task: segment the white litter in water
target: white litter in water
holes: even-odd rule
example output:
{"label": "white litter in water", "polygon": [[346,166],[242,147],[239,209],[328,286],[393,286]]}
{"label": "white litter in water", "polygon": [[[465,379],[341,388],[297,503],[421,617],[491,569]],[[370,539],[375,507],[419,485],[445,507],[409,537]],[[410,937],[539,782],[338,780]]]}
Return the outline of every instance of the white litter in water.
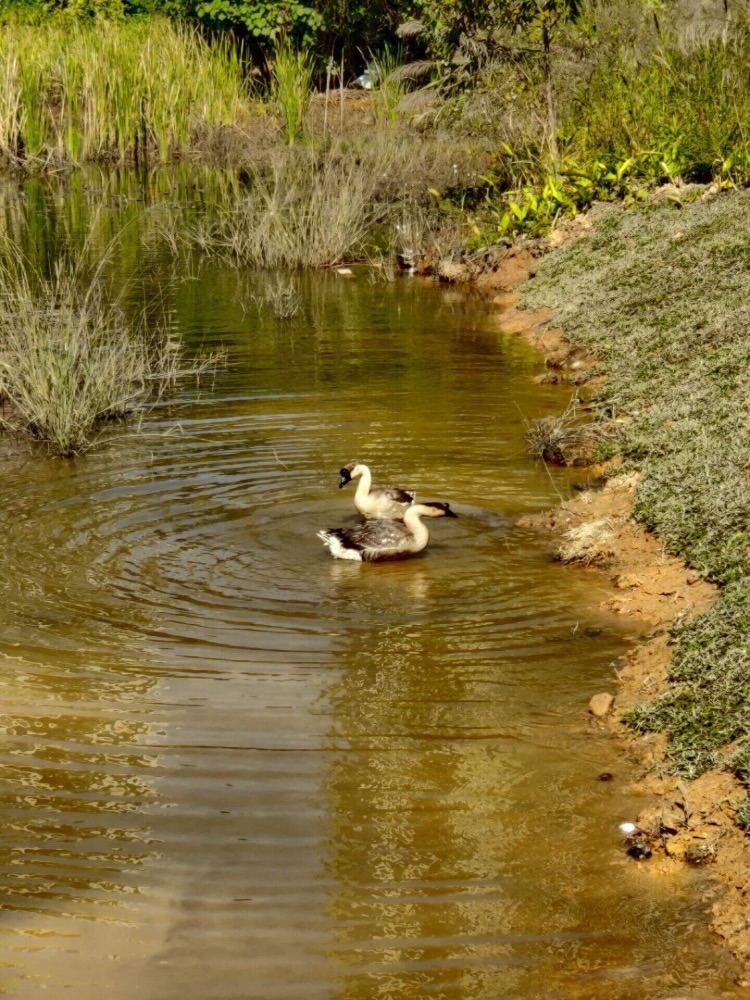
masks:
{"label": "white litter in water", "polygon": [[631,822],[624,822],[619,825],[620,831],[625,834],[631,834],[635,832],[637,828],[635,824]]}

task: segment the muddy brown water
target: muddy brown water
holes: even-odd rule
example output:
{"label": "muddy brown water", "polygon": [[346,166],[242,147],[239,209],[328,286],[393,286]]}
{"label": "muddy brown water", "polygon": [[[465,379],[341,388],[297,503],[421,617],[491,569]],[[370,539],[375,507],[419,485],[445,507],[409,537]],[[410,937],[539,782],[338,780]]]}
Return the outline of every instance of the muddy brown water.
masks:
{"label": "muddy brown water", "polygon": [[[503,334],[487,306],[423,282],[316,275],[302,282],[303,311],[287,325],[246,306],[251,277],[214,266],[177,288],[170,321],[188,343],[224,344],[231,367],[145,416],[142,431],[113,429],[99,449],[71,463],[20,455],[4,463],[0,484],[3,569],[0,596],[0,780],[0,990],[10,997],[301,1000],[703,997],[733,996],[736,971],[705,930],[705,872],[659,879],[624,856],[617,827],[642,805],[622,790],[632,771],[621,750],[588,726],[584,708],[592,691],[611,687],[611,665],[630,639],[622,623],[598,609],[604,594],[593,577],[551,562],[545,542],[513,522],[567,494],[571,480],[526,458],[523,419],[563,408],[567,391],[532,384],[541,360],[523,342]],[[319,528],[355,523],[351,489],[338,491],[338,467],[355,457],[370,463],[379,478],[452,503],[460,519],[433,522],[431,544],[421,559],[376,566],[332,562],[314,535]]]}

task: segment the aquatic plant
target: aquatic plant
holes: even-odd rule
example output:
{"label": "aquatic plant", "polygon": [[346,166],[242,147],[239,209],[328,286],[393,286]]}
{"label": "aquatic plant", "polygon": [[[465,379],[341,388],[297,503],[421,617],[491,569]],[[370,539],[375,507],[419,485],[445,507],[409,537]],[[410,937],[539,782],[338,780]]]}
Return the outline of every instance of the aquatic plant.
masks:
{"label": "aquatic plant", "polygon": [[596,448],[602,441],[614,437],[614,428],[608,423],[601,421],[593,421],[588,413],[582,409],[580,400],[574,396],[563,412],[528,421],[526,425],[526,440],[529,452],[533,457],[540,458],[553,464],[564,465],[589,464]]}
{"label": "aquatic plant", "polygon": [[105,419],[122,416],[166,391],[180,375],[201,373],[214,360],[185,365],[178,342],[163,328],[147,322],[144,314],[133,319],[123,308],[121,296],[113,298],[103,273],[104,257],[91,268],[86,247],[60,257],[49,270],[41,270],[24,257],[13,242],[4,237],[0,241],[0,427],[25,434],[45,443],[53,454],[70,455],[86,450],[95,440],[98,425]]}
{"label": "aquatic plant", "polygon": [[265,173],[256,172],[249,187],[231,203],[194,224],[183,226],[174,216],[159,223],[172,246],[192,247],[235,264],[267,269],[329,266],[363,257],[378,225],[389,209],[379,204],[376,195],[382,180],[382,172],[352,158],[341,161],[328,157],[319,162],[308,155],[291,155]]}

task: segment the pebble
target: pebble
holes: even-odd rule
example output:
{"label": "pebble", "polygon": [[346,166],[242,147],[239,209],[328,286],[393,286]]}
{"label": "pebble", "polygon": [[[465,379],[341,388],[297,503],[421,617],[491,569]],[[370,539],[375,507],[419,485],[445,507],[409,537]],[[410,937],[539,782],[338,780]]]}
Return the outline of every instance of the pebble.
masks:
{"label": "pebble", "polygon": [[638,841],[632,844],[627,850],[627,854],[631,857],[637,860],[644,860],[650,858],[652,855],[652,850],[646,843]]}
{"label": "pebble", "polygon": [[601,782],[608,782],[613,780],[614,776],[611,772],[603,772],[599,774],[597,780]]}
{"label": "pebble", "polygon": [[596,717],[604,717],[611,711],[614,704],[614,697],[608,693],[600,693],[592,696],[589,702],[589,712]]}
{"label": "pebble", "polygon": [[700,865],[715,860],[715,848],[709,844],[694,843],[687,846],[685,853],[685,861],[690,864],[695,865]]}

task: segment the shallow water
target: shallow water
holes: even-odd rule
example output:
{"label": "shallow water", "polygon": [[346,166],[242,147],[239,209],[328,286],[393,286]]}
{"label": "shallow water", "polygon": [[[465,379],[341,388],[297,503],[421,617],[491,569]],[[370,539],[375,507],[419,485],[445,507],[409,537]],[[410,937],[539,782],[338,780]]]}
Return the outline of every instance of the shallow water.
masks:
{"label": "shallow water", "polygon": [[[142,997],[366,1000],[370,998],[644,998],[734,996],[735,967],[715,949],[704,926],[703,872],[661,880],[624,856],[616,828],[642,805],[622,790],[632,772],[620,749],[588,726],[584,708],[592,691],[611,687],[611,663],[628,645],[623,623],[600,610],[600,580],[550,562],[545,541],[514,521],[567,495],[571,477],[533,463],[524,454],[524,419],[563,408],[568,392],[532,384],[541,361],[524,343],[502,334],[487,306],[423,282],[315,275],[301,283],[304,311],[287,325],[252,306],[253,278],[216,267],[176,287],[170,300],[171,323],[191,345],[222,343],[230,353],[230,369],[146,416],[142,431],[113,429],[97,452],[69,463],[20,456],[5,463],[0,488],[4,562],[0,606],[0,691],[5,719],[0,747],[0,986],[8,996]],[[351,491],[338,491],[337,468],[354,458],[369,461],[379,478],[452,503],[460,520],[432,522],[429,550],[411,561],[375,566],[332,562],[314,535],[318,529],[355,522]]]}

